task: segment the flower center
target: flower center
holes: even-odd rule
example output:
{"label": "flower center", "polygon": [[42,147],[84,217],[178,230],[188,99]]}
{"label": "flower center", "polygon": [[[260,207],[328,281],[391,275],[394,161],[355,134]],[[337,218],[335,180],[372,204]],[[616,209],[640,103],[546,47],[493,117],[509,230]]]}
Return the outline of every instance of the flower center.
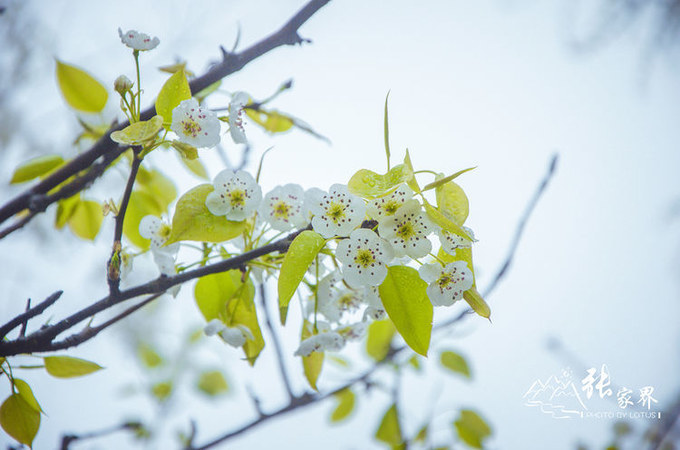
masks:
{"label": "flower center", "polygon": [[189,119],[182,122],[183,127],[183,131],[185,135],[185,136],[189,136],[196,137],[201,130],[202,129],[200,125],[195,121],[193,119]]}
{"label": "flower center", "polygon": [[275,217],[280,218],[287,220],[289,218],[290,214],[291,206],[285,202],[281,201],[274,206],[273,211]]}
{"label": "flower center", "polygon": [[448,287],[449,285],[454,283],[453,279],[452,278],[449,274],[443,273],[436,281],[437,285],[439,286],[442,291]]}
{"label": "flower center", "polygon": [[353,310],[357,308],[359,302],[355,296],[351,293],[347,293],[338,298],[337,303],[340,310],[343,311]]}
{"label": "flower center", "polygon": [[339,203],[334,202],[326,209],[326,214],[333,222],[337,223],[345,217],[345,206]]}
{"label": "flower center", "polygon": [[229,195],[230,199],[231,206],[234,207],[241,207],[245,205],[246,195],[245,190],[236,189],[231,191]]}
{"label": "flower center", "polygon": [[171,227],[166,224],[162,224],[158,231],[158,236],[163,239],[163,241],[167,240],[170,237],[171,233]]}
{"label": "flower center", "polygon": [[397,229],[396,234],[399,238],[405,241],[409,240],[416,234],[413,225],[409,222],[405,222],[398,225]]}
{"label": "flower center", "polygon": [[368,249],[359,249],[355,257],[355,263],[365,268],[366,268],[375,262],[375,258],[372,251]]}
{"label": "flower center", "polygon": [[385,205],[383,209],[384,209],[386,215],[390,216],[395,214],[399,207],[400,206],[398,202],[394,200],[389,200]]}

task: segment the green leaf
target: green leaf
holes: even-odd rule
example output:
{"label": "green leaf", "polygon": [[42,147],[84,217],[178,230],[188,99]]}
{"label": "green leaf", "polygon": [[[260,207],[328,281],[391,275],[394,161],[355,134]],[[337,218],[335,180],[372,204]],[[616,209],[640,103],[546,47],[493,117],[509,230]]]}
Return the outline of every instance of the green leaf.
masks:
{"label": "green leaf", "polygon": [[163,127],[163,117],[156,115],[149,120],[136,122],[128,126],[122,130],[115,131],[111,133],[111,138],[114,142],[125,145],[143,145],[157,137],[159,132]]}
{"label": "green leaf", "polygon": [[413,176],[405,165],[401,164],[393,167],[386,175],[381,175],[366,169],[361,169],[352,176],[347,185],[350,192],[364,198],[373,198],[381,196],[388,193],[392,189],[400,184],[408,181]]}
{"label": "green leaf", "polygon": [[153,195],[147,192],[137,190],[132,192],[128,205],[123,226],[123,233],[135,246],[142,250],[148,249],[150,245],[150,241],[142,237],[139,233],[139,225],[142,218],[148,215],[161,216],[164,212]]}
{"label": "green leaf", "polygon": [[325,240],[318,233],[307,230],[296,236],[285,255],[284,259],[281,266],[278,284],[279,307],[281,324],[285,325],[289,302],[303,278],[307,270],[313,262],[319,252],[325,246]]}
{"label": "green leaf", "polygon": [[475,412],[471,410],[466,409],[460,411],[460,416],[454,423],[456,429],[460,438],[468,445],[475,448],[483,448],[483,442],[487,437],[491,435],[491,429],[487,423]]}
{"label": "green leaf", "polygon": [[215,216],[210,212],[205,204],[206,196],[215,189],[212,184],[202,184],[192,189],[186,193],[178,200],[172,222],[172,231],[167,244],[186,240],[193,241],[218,243],[232,239],[242,234],[246,227],[245,221],[238,222],[230,221],[222,216]]}
{"label": "green leaf", "polygon": [[351,389],[347,388],[333,395],[337,399],[337,404],[332,412],[330,418],[331,422],[336,423],[344,420],[349,417],[354,409],[355,403],[355,395]]}
{"label": "green leaf", "polygon": [[389,143],[389,131],[388,108],[388,104],[389,96],[390,92],[388,91],[385,101],[384,110],[384,141],[388,170],[390,166],[390,157],[391,155]]}
{"label": "green leaf", "polygon": [[393,404],[385,413],[375,435],[375,438],[390,445],[394,448],[403,448],[404,446],[398,415],[396,404]]}
{"label": "green leaf", "polygon": [[445,184],[463,174],[467,172],[475,169],[477,167],[472,167],[465,169],[461,170],[451,175],[445,177],[441,174],[437,176],[435,181],[426,185],[422,190],[424,192],[431,189],[436,188]]}
{"label": "green leaf", "polygon": [[268,111],[261,108],[257,110],[248,108],[244,110],[248,116],[256,123],[270,133],[278,133],[288,131],[293,127],[294,123],[293,119],[284,114],[274,110]]}
{"label": "green leaf", "polygon": [[7,433],[19,442],[30,447],[40,427],[40,413],[28,404],[20,394],[11,394],[3,403],[0,407],[0,424]]}
{"label": "green leaf", "polygon": [[467,218],[469,211],[469,201],[463,189],[457,184],[452,181],[439,186],[435,189],[438,208],[444,215],[452,220],[457,224],[462,226]]}
{"label": "green leaf", "polygon": [[[318,391],[317,385],[317,381],[322,370],[325,356],[325,352],[313,352],[308,356],[302,357],[303,369],[305,377],[312,388],[316,391]],[[304,320],[302,328],[301,337],[302,340],[309,338],[312,334],[310,321]]]}
{"label": "green leaf", "polygon": [[199,104],[203,102],[204,99],[217,90],[221,85],[222,81],[221,79],[216,82],[211,84],[197,93],[194,97],[196,98],[199,103]]}
{"label": "green leaf", "polygon": [[409,175],[407,182],[408,186],[416,193],[421,192],[420,188],[414,174],[414,171],[410,157],[408,149],[406,149],[404,160],[404,165]]}
{"label": "green leaf", "polygon": [[386,357],[389,350],[391,342],[396,330],[392,321],[388,320],[379,320],[371,323],[368,329],[366,343],[366,352],[376,361],[381,361]]}
{"label": "green leaf", "polygon": [[38,412],[42,412],[42,409],[34,395],[28,383],[23,380],[18,378],[14,378],[13,381],[14,386],[18,393],[26,402],[32,408]]}
{"label": "green leaf", "polygon": [[461,374],[468,378],[472,378],[470,372],[467,362],[464,357],[450,350],[441,352],[440,357],[440,362],[443,367],[455,373]]}
{"label": "green leaf", "polygon": [[249,328],[255,340],[248,340],[243,347],[247,359],[252,366],[264,347],[264,342],[257,318],[255,306],[253,301],[255,290],[252,282],[249,278],[245,283],[241,281],[242,273],[238,270],[231,270],[227,272],[204,276],[197,281],[194,291],[195,300],[206,321],[214,319],[221,319],[229,328],[238,325],[243,325]]}
{"label": "green leaf", "polygon": [[490,309],[488,305],[476,289],[474,287],[462,293],[464,298],[472,309],[479,315],[485,318],[489,319],[491,314]]}
{"label": "green leaf", "polygon": [[139,190],[146,192],[151,195],[158,206],[157,210],[159,215],[166,212],[168,207],[177,196],[177,191],[175,185],[172,180],[168,178],[159,171],[155,170],[148,171],[141,166],[137,178],[137,183],[139,186]]}
{"label": "green leaf", "polygon": [[81,69],[57,60],[56,73],[58,84],[62,94],[67,103],[74,109],[84,112],[91,113],[97,113],[102,111],[107,103],[108,95],[106,88],[99,82],[86,72]]}
{"label": "green leaf", "polygon": [[228,385],[224,376],[219,370],[205,371],[201,374],[197,383],[197,388],[202,392],[211,397],[214,397],[228,392]]}
{"label": "green leaf", "polygon": [[205,180],[209,180],[210,179],[206,170],[202,162],[198,159],[191,160],[183,157],[179,154],[179,158],[182,164],[191,172],[198,177]]}
{"label": "green leaf", "polygon": [[416,435],[413,440],[416,442],[420,442],[424,443],[427,439],[428,434],[429,430],[429,426],[426,424],[420,429]]}
{"label": "green leaf", "polygon": [[15,170],[10,181],[10,184],[22,183],[43,175],[62,165],[64,161],[62,157],[58,155],[45,155],[31,159],[19,165]]}
{"label": "green leaf", "polygon": [[102,206],[97,202],[89,200],[80,200],[75,206],[73,211],[68,220],[68,224],[72,232],[78,236],[85,239],[94,241],[102,224],[103,218]]}
{"label": "green leaf", "polygon": [[87,360],[68,356],[49,356],[43,358],[44,360],[46,371],[51,375],[57,378],[70,378],[84,376],[102,369],[102,367],[95,363]]}
{"label": "green leaf", "polygon": [[55,218],[55,227],[59,229],[63,228],[68,222],[70,218],[71,218],[76,207],[80,202],[80,193],[73,196],[62,200],[57,203],[57,210]]}
{"label": "green leaf", "polygon": [[388,267],[388,273],[384,281],[379,287],[379,291],[385,310],[399,332],[409,346],[417,353],[426,356],[429,348],[432,327],[433,307],[426,293],[427,283],[421,279],[417,271],[411,267],[403,266]]}
{"label": "green leaf", "polygon": [[176,149],[178,153],[182,159],[190,160],[194,160],[198,158],[198,152],[197,148],[189,144],[182,142],[178,140],[173,140],[170,145],[175,149]]}
{"label": "green leaf", "polygon": [[150,345],[142,343],[138,347],[137,354],[144,366],[148,368],[153,368],[161,366],[164,362],[163,359]]}
{"label": "green leaf", "polygon": [[173,386],[172,382],[168,381],[160,382],[153,385],[151,389],[152,395],[160,402],[167,400],[170,396],[173,390]]}
{"label": "green leaf", "polygon": [[178,70],[165,82],[156,100],[155,105],[156,113],[163,117],[163,124],[167,130],[172,122],[172,111],[184,100],[191,99],[191,92],[185,71],[183,70]]}
{"label": "green leaf", "polygon": [[473,238],[467,234],[467,233],[462,227],[462,226],[456,223],[452,220],[447,217],[441,212],[426,201],[425,200],[424,206],[427,214],[430,219],[445,230],[462,237],[473,242]]}

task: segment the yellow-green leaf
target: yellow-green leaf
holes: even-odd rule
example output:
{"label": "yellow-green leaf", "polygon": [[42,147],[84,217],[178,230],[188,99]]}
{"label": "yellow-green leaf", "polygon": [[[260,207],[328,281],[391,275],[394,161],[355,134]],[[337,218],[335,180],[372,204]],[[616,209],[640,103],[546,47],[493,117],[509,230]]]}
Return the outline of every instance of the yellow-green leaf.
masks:
{"label": "yellow-green leaf", "polygon": [[195,94],[194,98],[195,97],[199,103],[202,103],[204,99],[208,97],[211,94],[219,89],[220,86],[222,82],[222,80],[221,79],[216,82],[211,84],[202,90]]}
{"label": "yellow-green leaf", "polygon": [[456,223],[452,220],[447,217],[427,202],[425,202],[424,205],[427,214],[430,219],[445,230],[462,237],[470,241],[473,241],[473,238],[467,234],[467,233],[462,227],[462,226]]}
{"label": "yellow-green leaf", "polygon": [[415,177],[413,168],[408,149],[406,149],[404,161],[404,165],[406,168],[409,177],[407,181],[408,186],[416,193],[421,192],[419,185]]}
{"label": "yellow-green leaf", "polygon": [[137,353],[139,358],[145,367],[150,368],[154,368],[163,365],[163,359],[150,345],[142,343],[138,346]]}
{"label": "yellow-green leaf", "polygon": [[40,412],[36,410],[28,404],[20,394],[12,394],[5,400],[0,408],[0,424],[7,433],[19,442],[30,447],[40,427]]}
{"label": "yellow-green leaf", "polygon": [[361,169],[352,176],[347,185],[350,192],[364,198],[374,198],[386,194],[391,190],[400,184],[409,180],[412,176],[407,167],[403,164],[395,165],[386,175],[381,175],[366,169]]}
{"label": "yellow-green leaf", "polygon": [[[318,391],[317,385],[317,381],[322,370],[325,356],[325,352],[313,352],[308,356],[302,357],[303,369],[305,377],[310,385],[314,390]],[[302,326],[301,339],[303,340],[312,336],[311,328],[311,323],[305,319]]]}
{"label": "yellow-green leaf", "polygon": [[439,174],[434,182],[430,183],[423,187],[422,191],[424,192],[431,189],[438,187],[451,181],[461,175],[467,172],[475,169],[476,167],[464,169],[446,177],[442,174]]}
{"label": "yellow-green leaf", "polygon": [[102,206],[97,202],[89,200],[81,200],[76,205],[68,221],[69,227],[73,233],[82,238],[94,241],[102,224],[103,218]]}
{"label": "yellow-green leaf", "polygon": [[426,356],[429,348],[432,327],[433,307],[426,293],[427,283],[421,279],[417,271],[411,267],[403,266],[391,266],[385,279],[379,287],[379,291],[385,310],[399,332],[409,346],[417,353]]}
{"label": "yellow-green leaf", "polygon": [[198,177],[205,180],[209,180],[209,177],[207,171],[204,166],[202,162],[198,159],[191,160],[185,158],[178,154],[180,160],[183,165],[191,172]]}
{"label": "yellow-green leaf", "polygon": [[385,319],[387,320],[374,321],[368,328],[366,343],[366,352],[376,361],[381,361],[386,357],[389,350],[391,342],[396,330],[392,321]]}
{"label": "yellow-green leaf", "polygon": [[15,184],[25,182],[48,173],[65,162],[62,157],[58,155],[45,155],[43,156],[37,157],[20,164],[15,170],[10,181],[10,184]]}
{"label": "yellow-green leaf", "polygon": [[62,200],[57,203],[57,210],[55,220],[55,227],[59,229],[63,228],[68,222],[72,215],[75,210],[76,206],[80,203],[80,193],[73,196]]}
{"label": "yellow-green leaf", "polygon": [[57,59],[56,74],[58,83],[62,94],[67,103],[73,108],[79,111],[90,113],[97,113],[102,111],[107,103],[108,95],[106,88],[98,81],[86,72],[79,68],[62,62]]}
{"label": "yellow-green leaf", "polygon": [[123,225],[123,234],[136,246],[142,250],[148,249],[150,245],[150,241],[142,237],[139,233],[139,225],[142,218],[148,215],[160,216],[165,211],[159,205],[155,198],[150,193],[142,191],[133,191],[130,197]]}
{"label": "yellow-green leaf", "polygon": [[58,378],[68,378],[84,376],[102,369],[102,367],[95,363],[87,360],[68,356],[47,356],[49,357],[44,357],[45,369],[51,375]]}
{"label": "yellow-green leaf", "polygon": [[162,402],[168,399],[172,392],[173,388],[172,382],[168,381],[163,382],[158,382],[152,386],[151,391],[152,395],[160,402]]}
{"label": "yellow-green leaf", "polygon": [[399,422],[398,413],[396,404],[393,404],[385,413],[377,430],[375,436],[379,440],[388,444],[394,448],[403,448],[403,441],[401,429]]}
{"label": "yellow-green leaf", "polygon": [[313,262],[319,252],[325,246],[325,240],[318,233],[308,230],[299,234],[290,245],[282,263],[278,283],[278,290],[280,317],[281,323],[285,325],[289,302],[303,278],[307,270]]}
{"label": "yellow-green leaf", "polygon": [[483,443],[486,438],[492,434],[491,429],[484,419],[481,417],[473,410],[466,409],[460,411],[460,415],[454,424],[460,438],[467,444],[475,448],[483,448]]}
{"label": "yellow-green leaf", "polygon": [[287,131],[293,127],[294,121],[289,117],[277,111],[269,111],[261,109],[257,110],[250,109],[246,109],[246,114],[256,123],[261,126],[270,133],[278,133]]}
{"label": "yellow-green leaf", "polygon": [[177,191],[175,185],[172,180],[167,177],[157,170],[148,171],[141,166],[137,178],[137,183],[139,186],[139,190],[144,191],[151,195],[158,206],[158,215],[165,213],[170,204],[177,196]]}
{"label": "yellow-green leaf", "polygon": [[182,69],[174,73],[164,84],[155,102],[156,113],[163,117],[163,123],[167,130],[172,122],[172,111],[184,100],[191,99],[191,92],[185,71]]}
{"label": "yellow-green leaf", "polygon": [[14,386],[18,393],[26,402],[30,406],[35,410],[42,413],[42,409],[34,395],[28,383],[23,380],[18,378],[13,378]]}
{"label": "yellow-green leaf", "polygon": [[333,395],[337,399],[337,404],[331,414],[330,421],[336,423],[342,421],[348,418],[354,409],[355,403],[355,395],[351,389],[347,388]]}
{"label": "yellow-green leaf", "polygon": [[219,243],[232,239],[242,234],[246,226],[245,221],[238,222],[230,221],[221,216],[215,216],[210,212],[205,204],[206,196],[215,189],[212,184],[202,184],[192,189],[186,193],[178,200],[172,222],[172,231],[167,244],[185,240],[194,241]]}
{"label": "yellow-green leaf", "polygon": [[201,374],[197,383],[197,388],[202,392],[211,397],[214,397],[226,393],[228,390],[228,384],[223,374],[219,370],[205,371]]}
{"label": "yellow-green leaf", "polygon": [[183,159],[190,160],[194,160],[198,158],[198,152],[197,148],[189,144],[182,142],[178,140],[173,140],[170,145],[179,152],[178,153]]}
{"label": "yellow-green leaf", "polygon": [[390,160],[391,154],[389,142],[389,127],[388,110],[389,90],[385,98],[384,112],[384,143],[387,162],[388,169],[390,166]]}
{"label": "yellow-green leaf", "polygon": [[440,353],[440,362],[443,367],[453,372],[461,374],[467,378],[471,378],[470,371],[467,362],[464,357],[452,351],[448,350]]}
{"label": "yellow-green leaf", "polygon": [[472,309],[479,315],[483,317],[488,319],[491,313],[489,305],[485,301],[476,289],[474,287],[462,293],[464,298]]}
{"label": "yellow-green leaf", "polygon": [[469,201],[463,189],[457,184],[452,181],[441,185],[435,189],[437,202],[439,211],[459,225],[463,225],[468,216],[469,210]]}
{"label": "yellow-green leaf", "polygon": [[136,122],[128,126],[122,130],[115,131],[111,133],[111,138],[114,142],[125,145],[142,145],[155,138],[158,136],[158,132],[163,128],[163,117],[157,115],[148,120]]}

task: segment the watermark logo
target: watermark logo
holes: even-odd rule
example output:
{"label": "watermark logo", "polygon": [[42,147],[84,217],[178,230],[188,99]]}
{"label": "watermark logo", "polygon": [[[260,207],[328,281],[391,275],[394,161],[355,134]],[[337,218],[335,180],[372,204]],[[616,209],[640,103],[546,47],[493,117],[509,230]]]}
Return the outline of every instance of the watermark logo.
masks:
{"label": "watermark logo", "polygon": [[[558,419],[581,418],[652,418],[661,419],[661,412],[651,409],[659,402],[654,396],[654,386],[643,386],[634,390],[623,386],[614,388],[607,366],[603,363],[599,370],[595,368],[587,369],[584,377],[575,379],[572,371],[568,368],[564,369],[560,375],[551,375],[545,381],[536,379],[522,397],[526,406],[537,408],[543,413]],[[595,410],[592,399],[611,399],[616,401],[616,406],[609,411]]]}

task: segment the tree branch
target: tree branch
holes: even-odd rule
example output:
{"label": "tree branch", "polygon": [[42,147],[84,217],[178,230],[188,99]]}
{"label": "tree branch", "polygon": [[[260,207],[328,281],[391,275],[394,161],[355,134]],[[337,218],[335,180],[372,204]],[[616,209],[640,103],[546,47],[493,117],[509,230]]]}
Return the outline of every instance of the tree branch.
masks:
{"label": "tree branch", "polygon": [[[98,158],[105,156],[104,165],[96,171],[90,171],[92,178],[89,182],[101,175],[108,165],[124,152],[129,147],[119,146],[110,139],[111,132],[125,128],[129,123],[125,122],[121,124],[114,124],[94,146],[76,157],[47,177],[0,207],[0,224],[20,212],[27,209],[31,212],[42,212],[57,199],[44,195],[72,176],[91,167]],[[331,0],[311,0],[276,32],[239,53],[230,53],[223,51],[223,61],[214,66],[203,75],[190,82],[191,93],[196,93],[227,76],[240,70],[254,60],[280,46],[298,44],[306,41],[299,36],[298,29],[321,8]],[[79,183],[74,180],[60,190],[74,194],[85,188],[87,183]],[[149,120],[155,113],[155,107],[151,106],[141,113],[140,120]],[[21,227],[10,227],[0,232],[0,239],[14,231]],[[31,219],[26,219],[22,226]]]}
{"label": "tree branch", "polygon": [[15,328],[25,323],[32,318],[42,313],[59,299],[63,292],[64,291],[57,291],[49,296],[47,299],[12,319],[0,328],[0,340],[4,339],[7,334]]}

